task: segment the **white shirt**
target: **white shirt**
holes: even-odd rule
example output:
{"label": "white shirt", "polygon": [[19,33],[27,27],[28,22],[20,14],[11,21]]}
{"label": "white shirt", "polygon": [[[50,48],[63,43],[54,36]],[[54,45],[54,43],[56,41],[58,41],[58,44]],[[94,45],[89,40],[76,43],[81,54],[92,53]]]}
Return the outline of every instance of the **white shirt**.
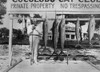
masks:
{"label": "white shirt", "polygon": [[27,34],[30,35],[31,34],[38,35],[42,34],[43,28],[42,27],[43,23],[41,21],[41,23],[34,27],[36,27],[33,31],[33,27],[34,25],[29,24],[27,27]]}
{"label": "white shirt", "polygon": [[37,25],[33,32],[33,34],[38,34],[36,35],[41,34],[42,34],[43,30],[42,26],[43,28],[43,23],[41,21],[41,23]]}

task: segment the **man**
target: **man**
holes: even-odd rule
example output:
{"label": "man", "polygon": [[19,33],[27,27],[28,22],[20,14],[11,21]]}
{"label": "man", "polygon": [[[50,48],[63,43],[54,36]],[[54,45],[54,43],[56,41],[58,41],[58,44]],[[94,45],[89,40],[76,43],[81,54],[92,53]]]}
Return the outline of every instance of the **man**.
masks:
{"label": "man", "polygon": [[[32,66],[33,63],[37,64],[37,55],[38,53],[37,52],[38,52],[39,42],[40,41],[40,38],[42,33],[42,24],[41,23],[36,23],[36,21],[33,19],[32,20],[30,18],[27,18],[27,33],[29,35],[29,43],[30,43],[31,53],[33,54],[31,56],[30,62]],[[32,21],[33,21],[33,22]],[[32,24],[33,23],[33,24]]]}

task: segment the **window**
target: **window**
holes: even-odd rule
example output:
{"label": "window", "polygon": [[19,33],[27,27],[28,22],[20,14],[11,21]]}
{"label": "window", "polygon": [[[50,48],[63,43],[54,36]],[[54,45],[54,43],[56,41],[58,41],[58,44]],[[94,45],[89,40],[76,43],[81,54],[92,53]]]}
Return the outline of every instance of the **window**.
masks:
{"label": "window", "polygon": [[52,36],[51,35],[47,37],[49,38],[47,39],[52,40]]}
{"label": "window", "polygon": [[70,35],[66,34],[66,38],[69,38],[69,36]]}
{"label": "window", "polygon": [[71,35],[71,39],[74,39],[75,37],[75,35]]}

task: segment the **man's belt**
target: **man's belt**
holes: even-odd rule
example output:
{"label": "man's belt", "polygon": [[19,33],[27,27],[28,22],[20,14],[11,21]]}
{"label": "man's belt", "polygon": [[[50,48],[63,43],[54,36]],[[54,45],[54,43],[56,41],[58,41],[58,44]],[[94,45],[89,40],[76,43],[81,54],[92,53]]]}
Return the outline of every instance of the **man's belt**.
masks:
{"label": "man's belt", "polygon": [[40,34],[33,34],[33,30],[29,35],[30,37],[30,35],[37,36],[41,37],[41,35],[42,35],[39,31],[35,29],[33,29],[39,33]]}
{"label": "man's belt", "polygon": [[30,34],[29,36],[33,35],[31,36],[37,36],[41,37],[41,35],[35,34]]}

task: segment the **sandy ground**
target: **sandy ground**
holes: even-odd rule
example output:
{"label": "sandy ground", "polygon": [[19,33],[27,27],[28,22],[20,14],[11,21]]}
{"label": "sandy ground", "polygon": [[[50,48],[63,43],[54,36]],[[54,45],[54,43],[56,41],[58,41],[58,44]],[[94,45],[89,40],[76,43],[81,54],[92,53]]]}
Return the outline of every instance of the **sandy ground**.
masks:
{"label": "sandy ground", "polygon": [[1,58],[0,59],[0,72],[3,72],[8,66],[8,59],[7,61],[8,57],[3,57]]}
{"label": "sandy ground", "polygon": [[[8,62],[9,64],[8,57],[9,59],[8,54],[8,46],[6,45],[0,45],[0,72],[2,72],[9,67]],[[24,57],[26,52],[29,51],[29,46],[27,45],[23,46],[23,45],[18,46],[20,45],[14,45],[13,48],[13,57],[14,59],[18,59]]]}
{"label": "sandy ground", "polygon": [[69,64],[67,65],[66,61],[60,62],[62,61],[59,61],[55,62],[50,60],[48,61],[42,61],[41,63],[41,61],[37,64],[30,65],[29,60],[25,60],[22,62],[14,68],[8,72],[100,72],[100,71],[96,69],[87,63],[82,61],[69,61]]}
{"label": "sandy ground", "polygon": [[[3,72],[8,66],[8,56],[7,58],[8,54],[8,46],[6,45],[0,45],[0,72]],[[30,45],[14,45],[13,48],[13,57],[17,59],[20,58],[24,58],[25,60],[26,56],[25,54],[30,51],[29,46]],[[99,59],[100,61],[100,49],[89,49],[83,50],[85,49],[81,49],[79,50],[78,50],[80,53],[84,53],[84,51],[86,55],[92,55],[96,57],[98,61]],[[68,49],[69,53],[73,53],[73,55],[77,53],[77,51],[77,50],[73,49],[69,49],[69,51]],[[100,63],[96,64],[96,67],[97,65],[100,69]],[[79,72],[78,70],[77,72]],[[54,61],[54,63],[55,63],[55,62]],[[22,70],[22,72],[23,72],[23,71]]]}

